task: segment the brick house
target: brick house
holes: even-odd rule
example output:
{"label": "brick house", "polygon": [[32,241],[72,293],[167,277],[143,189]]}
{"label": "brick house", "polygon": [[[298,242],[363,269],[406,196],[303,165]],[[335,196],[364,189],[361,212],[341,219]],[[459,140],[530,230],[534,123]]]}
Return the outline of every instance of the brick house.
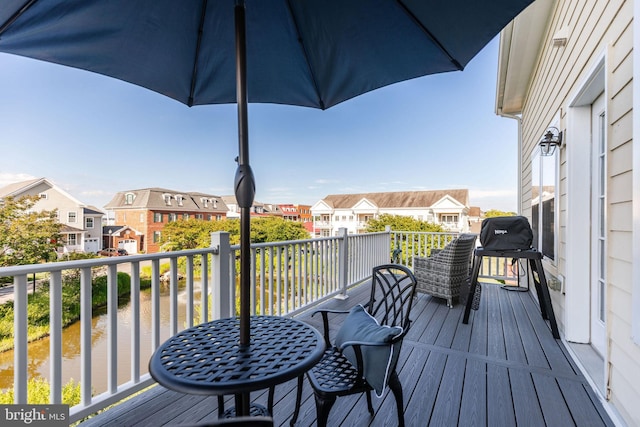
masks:
{"label": "brick house", "polygon": [[[140,252],[153,253],[160,251],[159,243],[163,228],[167,223],[183,219],[197,219],[211,221],[225,219],[228,209],[221,197],[197,192],[184,192],[160,188],[148,188],[118,192],[105,207],[113,221],[111,225],[117,227],[111,232],[118,230],[124,233],[129,232],[129,239],[119,236],[120,246],[132,253]],[[135,240],[136,251],[131,250],[134,243],[130,241]],[[109,238],[105,234],[104,238]]]}

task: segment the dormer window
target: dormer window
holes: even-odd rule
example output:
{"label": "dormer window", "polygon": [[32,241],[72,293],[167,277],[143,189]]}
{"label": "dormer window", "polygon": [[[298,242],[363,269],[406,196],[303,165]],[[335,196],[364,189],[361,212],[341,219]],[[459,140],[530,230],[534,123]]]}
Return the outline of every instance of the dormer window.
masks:
{"label": "dormer window", "polygon": [[171,197],[173,197],[169,194],[163,194],[163,198],[166,206],[171,206]]}
{"label": "dormer window", "polygon": [[213,201],[213,208],[217,208],[217,202],[218,202],[215,198]]}
{"label": "dormer window", "polygon": [[132,193],[126,193],[125,196],[125,205],[131,205],[133,202],[135,198],[135,195]]}
{"label": "dormer window", "polygon": [[183,202],[184,198],[182,195],[176,195],[175,198],[177,202],[178,206],[183,206]]}
{"label": "dormer window", "polygon": [[207,208],[208,206],[209,199],[204,197],[200,199],[202,203],[204,208]]}

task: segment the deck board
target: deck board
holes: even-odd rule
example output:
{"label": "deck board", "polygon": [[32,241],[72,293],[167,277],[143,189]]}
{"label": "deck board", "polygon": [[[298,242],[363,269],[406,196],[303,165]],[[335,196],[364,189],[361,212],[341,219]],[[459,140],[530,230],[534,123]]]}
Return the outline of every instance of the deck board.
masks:
{"label": "deck board", "polygon": [[[403,385],[406,426],[449,425],[472,426],[518,425],[609,426],[613,425],[585,378],[579,372],[560,341],[553,338],[548,324],[542,319],[539,307],[531,292],[517,292],[502,290],[499,286],[483,283],[480,309],[471,313],[469,324],[462,324],[463,304],[448,309],[445,301],[421,294],[416,299],[411,316],[414,320],[411,329],[405,338],[398,365],[400,379]],[[190,396],[155,387],[82,423],[82,427],[103,426],[152,426],[193,424],[217,418],[217,399],[213,397]],[[373,398],[374,418],[369,415],[364,396],[339,397],[330,414],[329,426],[385,426],[397,424],[397,416],[394,396],[387,390],[382,398]],[[276,387],[274,413],[275,425],[288,426],[295,407],[296,379]],[[315,404],[311,388],[305,380],[297,426],[315,426]],[[368,299],[368,286],[351,289],[347,300],[332,299],[325,302],[322,307],[345,310]],[[321,317],[306,313],[297,317],[321,330]],[[345,315],[331,315],[331,330],[335,334]],[[263,391],[250,395],[254,401],[266,406],[267,393]]]}

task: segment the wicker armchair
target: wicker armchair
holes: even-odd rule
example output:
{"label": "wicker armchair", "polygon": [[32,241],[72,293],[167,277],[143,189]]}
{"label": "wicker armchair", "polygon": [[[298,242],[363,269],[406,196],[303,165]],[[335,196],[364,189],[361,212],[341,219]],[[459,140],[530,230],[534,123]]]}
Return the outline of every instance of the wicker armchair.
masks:
{"label": "wicker armchair", "polygon": [[453,298],[459,298],[461,286],[465,283],[469,276],[470,266],[472,254],[475,247],[476,234],[462,234],[452,241],[442,250],[429,257],[413,257],[414,274],[417,281],[416,291],[426,293],[433,296],[446,299],[449,307],[453,307]]}

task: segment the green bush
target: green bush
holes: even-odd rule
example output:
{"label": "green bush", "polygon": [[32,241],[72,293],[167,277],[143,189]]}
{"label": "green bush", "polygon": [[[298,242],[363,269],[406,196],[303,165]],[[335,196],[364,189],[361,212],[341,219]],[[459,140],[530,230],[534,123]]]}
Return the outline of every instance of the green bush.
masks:
{"label": "green bush", "polygon": [[[48,404],[50,401],[50,384],[43,378],[39,377],[29,379],[27,386],[27,404]],[[81,388],[80,384],[71,379],[68,383],[63,386],[62,395],[62,403],[72,406],[80,403],[81,399]],[[14,404],[14,389],[7,389],[0,392],[0,404]]]}

